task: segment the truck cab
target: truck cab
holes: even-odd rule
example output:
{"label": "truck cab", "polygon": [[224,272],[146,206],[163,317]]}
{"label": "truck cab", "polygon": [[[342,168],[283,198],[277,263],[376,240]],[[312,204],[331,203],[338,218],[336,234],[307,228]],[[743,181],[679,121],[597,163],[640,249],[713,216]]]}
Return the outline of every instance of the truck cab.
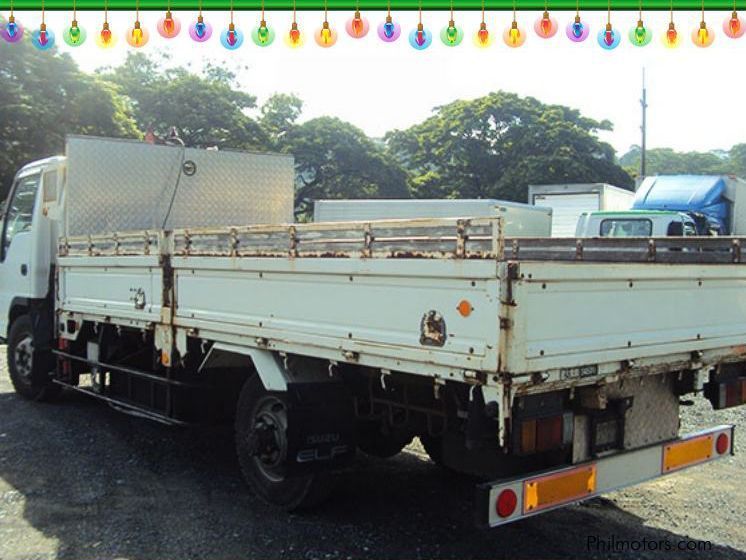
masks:
{"label": "truck cab", "polygon": [[6,201],[0,226],[2,241],[0,245],[0,338],[7,339],[9,325],[15,317],[27,314],[32,315],[42,308],[51,309],[51,305],[42,305],[51,295],[50,291],[55,255],[55,241],[58,235],[58,199],[61,194],[65,171],[65,157],[53,157],[31,163],[20,169],[15,177]]}
{"label": "truck cab", "polygon": [[576,230],[576,237],[656,237],[679,236],[697,236],[697,228],[693,219],[685,213],[670,211],[633,211],[607,212],[609,211],[584,212],[579,218]]}

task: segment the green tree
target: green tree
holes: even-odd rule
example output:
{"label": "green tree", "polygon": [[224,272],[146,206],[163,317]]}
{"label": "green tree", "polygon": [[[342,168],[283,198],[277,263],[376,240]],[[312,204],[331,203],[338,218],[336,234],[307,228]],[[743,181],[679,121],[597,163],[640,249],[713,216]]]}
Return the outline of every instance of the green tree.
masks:
{"label": "green tree", "polygon": [[613,148],[596,137],[598,131],[612,129],[608,121],[599,122],[582,116],[577,110],[555,105],[546,105],[531,97],[524,98],[506,92],[496,92],[475,100],[457,101],[435,109],[435,114],[422,123],[403,131],[390,132],[385,138],[390,152],[413,175],[412,184],[413,195],[419,198],[497,198],[526,201],[528,184],[560,182],[607,182],[629,189],[633,180],[616,162]]}
{"label": "green tree", "polygon": [[728,153],[730,167],[730,171],[734,174],[746,180],[746,143],[742,143],[733,146]]}
{"label": "green tree", "polygon": [[62,153],[64,149],[64,139],[67,134],[82,134],[121,137],[137,137],[139,133],[127,99],[118,93],[117,88],[96,77],[83,73],[68,55],[61,55],[53,51],[42,52],[32,47],[29,41],[25,40],[17,44],[10,44],[0,41],[0,81],[4,85],[0,90],[0,187],[3,199],[7,193],[13,176],[19,167],[30,161]]}
{"label": "green tree", "polygon": [[359,198],[408,198],[407,174],[388,158],[382,145],[371,140],[359,129],[336,118],[320,117],[290,128],[282,138],[282,150],[295,155],[296,167],[296,212],[300,219],[307,219],[311,213],[313,201],[318,199]]}
{"label": "green tree", "polygon": [[247,115],[247,111],[256,108],[256,96],[241,91],[235,80],[236,76],[226,68],[218,66],[209,66],[200,74],[195,74],[185,67],[165,68],[157,61],[141,53],[130,53],[122,66],[103,70],[99,76],[118,86],[125,95],[131,99],[137,123],[142,130],[152,129],[158,136],[166,136],[174,125],[187,146],[206,147],[216,146],[221,148],[254,149],[266,148],[268,141],[267,135],[258,122]]}
{"label": "green tree", "polygon": [[302,112],[303,104],[302,100],[294,94],[274,94],[262,105],[260,123],[275,145],[279,145],[284,137],[295,125]]}
{"label": "green tree", "polygon": [[[728,153],[704,152],[677,152],[669,148],[656,148],[646,150],[646,175],[669,174],[720,174],[729,173],[731,169]],[[631,175],[635,176],[639,174],[641,154],[640,146],[632,146],[629,151],[620,158],[620,163]]]}

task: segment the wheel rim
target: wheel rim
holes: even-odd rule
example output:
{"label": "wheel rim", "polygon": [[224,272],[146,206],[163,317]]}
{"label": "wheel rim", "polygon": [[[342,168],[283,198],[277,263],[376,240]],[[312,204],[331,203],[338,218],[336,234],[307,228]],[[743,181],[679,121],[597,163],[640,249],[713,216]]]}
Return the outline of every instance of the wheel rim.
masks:
{"label": "wheel rim", "polygon": [[266,478],[274,482],[284,481],[284,466],[287,455],[288,444],[286,435],[287,427],[287,412],[284,402],[275,397],[267,397],[260,402],[256,408],[253,416],[251,429],[247,437],[249,450],[258,469]]}
{"label": "wheel rim", "polygon": [[33,365],[33,338],[29,335],[20,340],[16,345],[14,349],[14,360],[15,370],[22,379],[28,383],[30,383],[32,379]]}

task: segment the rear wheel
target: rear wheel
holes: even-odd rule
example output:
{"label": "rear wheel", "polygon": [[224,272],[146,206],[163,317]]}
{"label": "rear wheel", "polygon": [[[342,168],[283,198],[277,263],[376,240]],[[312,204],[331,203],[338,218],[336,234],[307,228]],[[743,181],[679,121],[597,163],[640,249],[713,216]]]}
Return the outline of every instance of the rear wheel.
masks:
{"label": "rear wheel", "polygon": [[287,411],[288,407],[287,396],[283,393],[266,391],[257,375],[247,380],[242,389],[237,406],[235,425],[236,448],[242,472],[251,489],[266,502],[290,510],[308,508],[316,505],[328,497],[331,487],[328,473],[320,472],[291,476],[287,475],[288,443],[287,436],[288,418]]}
{"label": "rear wheel", "polygon": [[46,401],[54,399],[63,388],[52,381],[51,374],[54,368],[54,358],[51,352],[38,350],[35,346],[31,319],[27,314],[19,317],[12,323],[8,337],[7,352],[7,361],[10,378],[16,392],[21,396],[27,399],[37,401]]}

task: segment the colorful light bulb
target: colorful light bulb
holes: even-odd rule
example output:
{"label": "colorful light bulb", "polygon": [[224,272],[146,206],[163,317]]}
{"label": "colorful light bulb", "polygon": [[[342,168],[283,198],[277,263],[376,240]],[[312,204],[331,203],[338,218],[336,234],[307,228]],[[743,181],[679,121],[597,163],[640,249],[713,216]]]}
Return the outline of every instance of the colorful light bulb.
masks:
{"label": "colorful light bulb", "polygon": [[479,30],[477,32],[474,37],[474,43],[477,47],[484,48],[489,47],[492,43],[492,36],[489,32],[487,28],[486,24],[483,20],[480,24]]}
{"label": "colorful light bulb", "polygon": [[204,20],[203,16],[199,15],[196,21],[189,27],[189,34],[192,39],[197,42],[205,42],[212,36],[212,26]]}
{"label": "colorful light bulb", "polygon": [[336,31],[331,28],[327,20],[325,20],[322,25],[316,32],[314,36],[316,43],[323,48],[328,48],[332,46],[336,43],[338,36]]}
{"label": "colorful light bulb", "polygon": [[598,32],[598,42],[600,46],[606,50],[613,50],[620,44],[621,34],[612,27],[611,23],[607,23],[604,29]]}
{"label": "colorful light bulb", "polygon": [[226,49],[233,50],[237,49],[242,46],[244,39],[243,33],[237,28],[232,21],[227,28],[221,33],[220,39],[221,43]]}
{"label": "colorful light bulb", "polygon": [[285,44],[292,48],[297,48],[301,46],[304,42],[304,38],[295,21],[292,22],[291,28],[285,36]]}
{"label": "colorful light bulb", "polygon": [[423,23],[418,23],[417,27],[410,32],[409,37],[410,46],[418,50],[425,50],[432,44],[432,35],[430,31],[424,28]]}
{"label": "colorful light bulb", "polygon": [[693,30],[691,35],[693,43],[698,47],[703,48],[709,47],[713,43],[715,36],[712,30],[706,25],[705,21],[701,21],[699,26]]}
{"label": "colorful light bulb", "polygon": [[7,42],[14,43],[21,41],[24,33],[24,29],[21,23],[17,21],[13,15],[10,15],[7,21],[0,23],[0,37]]}
{"label": "colorful light bulb", "polygon": [[724,32],[728,37],[733,38],[739,38],[744,35],[746,31],[746,27],[743,22],[739,17],[736,11],[733,11],[730,18],[725,20],[723,26]]}
{"label": "colorful light bulb", "polygon": [[401,33],[401,26],[397,23],[393,22],[392,18],[389,14],[385,20],[378,27],[378,35],[380,39],[386,42],[393,42],[397,40]]}
{"label": "colorful light bulb", "polygon": [[673,21],[671,21],[668,26],[668,28],[662,38],[664,46],[668,48],[674,48],[678,47],[679,43],[679,35],[676,29]]}
{"label": "colorful light bulb", "polygon": [[63,33],[63,39],[68,46],[75,47],[80,46],[85,42],[87,35],[84,29],[79,26],[77,20],[72,20],[70,27],[66,28]]}
{"label": "colorful light bulb", "polygon": [[139,20],[136,20],[133,27],[128,29],[126,36],[126,40],[129,45],[134,48],[140,48],[146,45],[149,40],[149,34],[147,30],[142,27]]}
{"label": "colorful light bulb", "polygon": [[462,42],[464,34],[462,29],[457,27],[454,20],[450,20],[448,25],[443,28],[440,34],[441,41],[447,46],[451,47],[459,45]]}
{"label": "colorful light bulb", "polygon": [[353,17],[346,22],[345,28],[349,36],[356,39],[366,36],[369,31],[369,23],[367,19],[361,16],[360,11],[356,10]]}
{"label": "colorful light bulb", "polygon": [[275,33],[273,29],[268,27],[266,22],[263,18],[257,27],[252,30],[251,35],[252,40],[257,46],[264,47],[271,45],[275,38]]}
{"label": "colorful light bulb", "polygon": [[642,20],[638,20],[637,25],[630,30],[629,35],[630,42],[635,46],[641,47],[647,45],[651,42],[653,34],[645,27]]}
{"label": "colorful light bulb", "polygon": [[101,48],[107,49],[113,47],[116,42],[116,36],[112,32],[109,25],[108,21],[105,21],[100,32],[96,37],[96,44]]}
{"label": "colorful light bulb", "polygon": [[582,42],[586,40],[589,35],[590,29],[588,25],[583,23],[579,15],[576,15],[575,20],[566,27],[566,34],[569,39],[574,42]]}
{"label": "colorful light bulb", "polygon": [[516,48],[524,44],[526,37],[525,32],[518,25],[517,21],[513,20],[510,27],[506,29],[503,35],[503,40],[509,47]]}
{"label": "colorful light bulb", "polygon": [[163,37],[167,39],[175,38],[180,32],[181,28],[181,24],[179,20],[173,16],[170,10],[167,10],[166,15],[157,22],[157,32]]}
{"label": "colorful light bulb", "polygon": [[538,36],[545,39],[553,37],[558,32],[558,24],[555,18],[549,16],[548,11],[544,11],[542,17],[537,19],[534,25],[534,29]]}
{"label": "colorful light bulb", "polygon": [[55,36],[53,32],[47,29],[46,24],[42,22],[39,29],[33,32],[31,38],[33,46],[42,51],[49,50],[54,46],[55,40]]}

